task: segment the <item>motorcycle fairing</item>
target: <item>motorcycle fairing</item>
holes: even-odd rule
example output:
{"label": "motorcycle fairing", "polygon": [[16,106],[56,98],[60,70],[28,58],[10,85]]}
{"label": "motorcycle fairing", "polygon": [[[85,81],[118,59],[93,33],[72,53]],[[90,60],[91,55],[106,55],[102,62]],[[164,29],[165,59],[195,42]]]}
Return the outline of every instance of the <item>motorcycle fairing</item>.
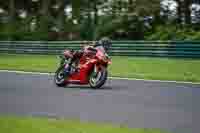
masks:
{"label": "motorcycle fairing", "polygon": [[71,75],[70,76],[66,81],[66,82],[83,84],[88,84],[88,75],[90,75],[91,70],[93,70],[92,68],[97,61],[96,59],[88,59],[87,61],[86,57],[82,57],[79,62],[79,67],[78,65],[79,72],[75,73],[74,73]]}

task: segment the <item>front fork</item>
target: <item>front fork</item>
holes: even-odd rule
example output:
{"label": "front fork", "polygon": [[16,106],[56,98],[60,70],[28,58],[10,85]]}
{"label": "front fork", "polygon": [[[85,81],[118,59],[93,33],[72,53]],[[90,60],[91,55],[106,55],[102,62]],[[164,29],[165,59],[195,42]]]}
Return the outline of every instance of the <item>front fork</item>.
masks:
{"label": "front fork", "polygon": [[97,76],[98,72],[102,70],[103,69],[105,69],[104,66],[95,64],[94,67],[93,75],[94,74],[93,76]]}
{"label": "front fork", "polygon": [[95,73],[99,72],[97,71],[98,69],[96,63],[94,66],[94,73]]}

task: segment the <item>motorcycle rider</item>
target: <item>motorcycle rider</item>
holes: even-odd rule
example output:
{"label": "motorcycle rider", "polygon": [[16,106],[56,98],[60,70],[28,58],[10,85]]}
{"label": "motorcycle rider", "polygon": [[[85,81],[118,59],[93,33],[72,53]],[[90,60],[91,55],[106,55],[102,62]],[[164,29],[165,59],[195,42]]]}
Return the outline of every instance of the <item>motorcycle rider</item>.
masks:
{"label": "motorcycle rider", "polygon": [[75,63],[75,67],[76,69],[78,64],[77,62],[76,64],[75,61],[79,60],[82,56],[84,52],[84,46],[87,46],[87,48],[89,51],[93,51],[97,48],[102,48],[106,51],[104,52],[108,52],[108,51],[112,45],[111,40],[109,38],[105,37],[100,40],[96,42],[89,42],[83,41],[85,42],[81,45],[82,49],[77,51],[73,51],[72,49],[73,56],[70,60],[70,61],[67,68],[64,69],[64,74],[67,75],[70,73],[71,69],[73,63]]}

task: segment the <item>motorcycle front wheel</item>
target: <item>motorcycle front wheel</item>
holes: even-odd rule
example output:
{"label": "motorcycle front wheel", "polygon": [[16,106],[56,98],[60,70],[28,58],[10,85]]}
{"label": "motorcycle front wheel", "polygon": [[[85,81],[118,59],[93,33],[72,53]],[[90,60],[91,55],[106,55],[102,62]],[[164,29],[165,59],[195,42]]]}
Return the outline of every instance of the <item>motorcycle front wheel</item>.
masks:
{"label": "motorcycle front wheel", "polygon": [[96,73],[94,72],[92,72],[91,76],[90,74],[89,83],[90,87],[95,89],[100,88],[104,85],[107,79],[107,75],[108,75],[107,69],[102,69],[102,70]]}

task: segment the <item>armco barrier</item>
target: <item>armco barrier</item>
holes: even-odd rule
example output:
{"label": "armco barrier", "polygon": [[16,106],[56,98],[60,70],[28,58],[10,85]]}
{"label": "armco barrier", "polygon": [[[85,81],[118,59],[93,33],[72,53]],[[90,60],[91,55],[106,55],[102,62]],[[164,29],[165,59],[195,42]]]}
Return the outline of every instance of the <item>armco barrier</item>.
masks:
{"label": "armco barrier", "polygon": [[[164,57],[181,57],[200,58],[200,41],[147,41],[113,41],[113,45],[109,54],[115,56],[145,56]],[[0,41],[0,53],[9,53],[30,54],[59,54],[65,49],[72,49],[76,50],[80,49],[80,44],[83,42],[79,41],[51,41],[47,42],[43,41]]]}

